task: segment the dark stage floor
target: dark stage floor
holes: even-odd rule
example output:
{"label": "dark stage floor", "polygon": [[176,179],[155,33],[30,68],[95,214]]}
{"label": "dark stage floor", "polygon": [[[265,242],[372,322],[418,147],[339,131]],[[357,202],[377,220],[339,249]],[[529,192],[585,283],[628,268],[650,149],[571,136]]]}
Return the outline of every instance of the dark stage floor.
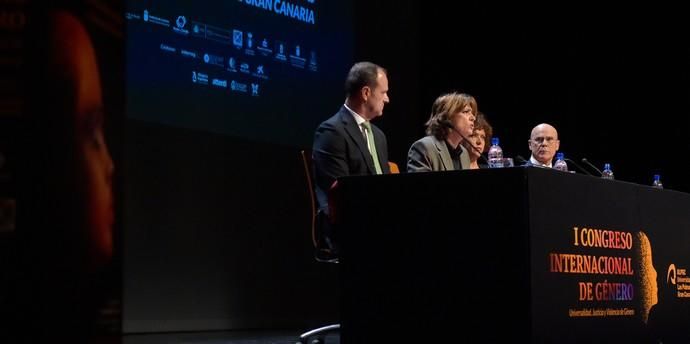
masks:
{"label": "dark stage floor", "polygon": [[[300,332],[296,331],[232,331],[228,332],[206,332],[184,333],[146,334],[137,334],[123,335],[121,344],[293,344],[297,342]],[[326,344],[339,344],[340,341],[338,335],[333,335],[326,336]]]}

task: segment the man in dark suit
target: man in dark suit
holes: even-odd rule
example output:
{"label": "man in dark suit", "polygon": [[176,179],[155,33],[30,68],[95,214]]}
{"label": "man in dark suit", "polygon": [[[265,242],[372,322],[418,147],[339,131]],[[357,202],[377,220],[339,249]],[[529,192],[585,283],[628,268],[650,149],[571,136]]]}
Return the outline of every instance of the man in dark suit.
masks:
{"label": "man in dark suit", "polygon": [[346,99],[344,104],[336,114],[320,124],[315,133],[313,148],[315,186],[320,212],[328,214],[328,192],[337,178],[350,175],[369,175],[390,173],[388,162],[387,142],[385,134],[377,127],[368,122],[373,119],[382,115],[384,106],[389,102],[388,93],[388,81],[387,74],[385,69],[371,62],[358,62],[350,69],[345,83]]}

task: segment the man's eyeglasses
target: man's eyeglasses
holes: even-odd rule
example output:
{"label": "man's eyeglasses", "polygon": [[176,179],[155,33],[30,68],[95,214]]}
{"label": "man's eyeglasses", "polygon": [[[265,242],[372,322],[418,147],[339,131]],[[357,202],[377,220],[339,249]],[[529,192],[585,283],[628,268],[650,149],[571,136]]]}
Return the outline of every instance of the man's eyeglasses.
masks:
{"label": "man's eyeglasses", "polygon": [[552,137],[538,137],[534,139],[529,140],[531,141],[529,142],[540,144],[546,143],[549,144],[557,140],[556,138]]}

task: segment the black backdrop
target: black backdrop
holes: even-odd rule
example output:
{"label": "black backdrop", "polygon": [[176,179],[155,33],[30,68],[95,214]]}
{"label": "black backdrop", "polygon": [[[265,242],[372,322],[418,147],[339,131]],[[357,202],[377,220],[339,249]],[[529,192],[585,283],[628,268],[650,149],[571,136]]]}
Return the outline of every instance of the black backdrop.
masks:
{"label": "black backdrop", "polygon": [[689,191],[690,185],[674,156],[687,151],[688,106],[690,67],[687,62],[690,54],[686,31],[674,16],[679,8],[641,6],[637,7],[579,3],[559,5],[494,4],[477,1],[454,2],[441,5],[424,2],[360,2],[356,59],[372,59],[388,68],[390,73],[391,102],[379,123],[388,135],[392,159],[404,163],[408,146],[423,134],[423,125],[434,99],[442,93],[454,90],[470,93],[477,98],[480,110],[486,113],[506,155],[529,157],[527,142],[531,128],[541,122],[553,123],[559,131],[562,151],[577,162],[584,156],[601,168],[605,162],[610,162],[618,179],[650,185],[654,173],[660,173],[667,188]]}

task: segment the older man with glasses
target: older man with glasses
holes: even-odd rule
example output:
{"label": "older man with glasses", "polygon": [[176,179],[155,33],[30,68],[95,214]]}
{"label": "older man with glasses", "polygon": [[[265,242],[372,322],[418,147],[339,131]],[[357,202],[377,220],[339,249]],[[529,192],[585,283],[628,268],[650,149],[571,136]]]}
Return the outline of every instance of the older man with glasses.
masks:
{"label": "older man with glasses", "polygon": [[529,148],[531,152],[531,156],[527,164],[528,165],[551,168],[552,166],[552,161],[558,150],[560,143],[556,129],[550,124],[543,123],[534,127],[531,132],[529,143]]}

